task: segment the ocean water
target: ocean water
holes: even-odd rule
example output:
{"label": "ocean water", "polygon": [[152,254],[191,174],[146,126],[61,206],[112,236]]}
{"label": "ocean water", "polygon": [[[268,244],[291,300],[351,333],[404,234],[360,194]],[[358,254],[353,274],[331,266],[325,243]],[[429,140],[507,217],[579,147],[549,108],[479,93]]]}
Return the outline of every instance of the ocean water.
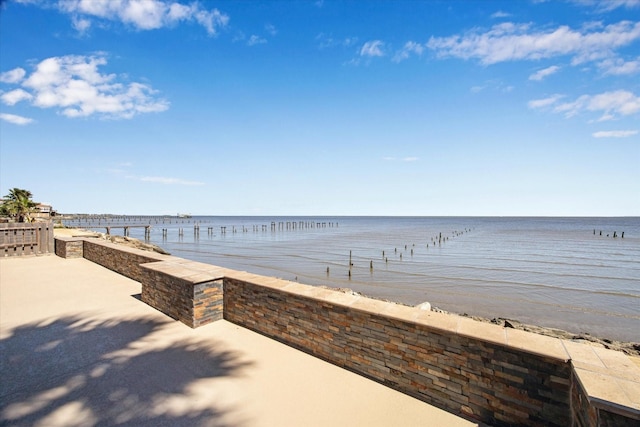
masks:
{"label": "ocean water", "polygon": [[[65,225],[86,227],[125,224],[150,224],[152,228],[149,241],[162,247],[176,256],[230,268],[297,281],[304,284],[349,288],[367,295],[414,305],[427,301],[432,305],[448,311],[491,318],[500,317],[612,339],[640,342],[640,217],[611,218],[411,217],[210,217],[187,218],[131,217],[96,220],[65,221]],[[144,239],[144,228],[131,228],[130,236]],[[121,234],[123,230],[113,229],[111,234]]]}

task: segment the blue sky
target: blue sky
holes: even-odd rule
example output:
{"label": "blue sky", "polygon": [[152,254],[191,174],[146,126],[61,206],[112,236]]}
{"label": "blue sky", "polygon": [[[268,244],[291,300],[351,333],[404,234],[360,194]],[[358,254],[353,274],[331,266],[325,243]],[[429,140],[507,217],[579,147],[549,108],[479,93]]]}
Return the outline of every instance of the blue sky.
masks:
{"label": "blue sky", "polygon": [[0,5],[0,190],[4,196],[13,187],[29,189],[36,200],[51,203],[60,212],[141,214],[278,215],[485,215],[640,216],[640,0],[509,1],[281,1],[59,0],[9,0]]}

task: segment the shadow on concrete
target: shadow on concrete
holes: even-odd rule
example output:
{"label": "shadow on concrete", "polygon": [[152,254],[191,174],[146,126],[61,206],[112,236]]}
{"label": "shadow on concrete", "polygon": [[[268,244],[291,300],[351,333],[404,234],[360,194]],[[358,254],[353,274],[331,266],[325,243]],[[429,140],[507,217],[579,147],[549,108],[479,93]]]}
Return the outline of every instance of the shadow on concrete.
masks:
{"label": "shadow on concrete", "polygon": [[191,386],[198,380],[237,374],[249,364],[240,361],[237,354],[224,351],[219,352],[201,343],[178,342],[164,347],[158,344],[151,345],[148,337],[165,323],[147,319],[127,319],[120,321],[89,321],[83,318],[66,317],[50,322],[25,325],[13,330],[10,336],[0,341],[0,425],[60,425],[211,426],[224,426],[223,418],[228,410],[216,408],[215,402],[203,402],[192,396]]}

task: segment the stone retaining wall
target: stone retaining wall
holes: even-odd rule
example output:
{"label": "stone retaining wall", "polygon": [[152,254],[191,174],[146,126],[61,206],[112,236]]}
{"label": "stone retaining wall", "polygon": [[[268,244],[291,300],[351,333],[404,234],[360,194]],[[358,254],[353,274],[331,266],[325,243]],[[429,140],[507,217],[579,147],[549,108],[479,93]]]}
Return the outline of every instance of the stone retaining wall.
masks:
{"label": "stone retaining wall", "polygon": [[140,250],[122,245],[95,239],[83,239],[83,256],[87,259],[134,280],[142,282],[144,276],[141,264],[158,261],[163,261],[171,258],[170,256],[159,254],[153,252]]}
{"label": "stone retaining wall", "polygon": [[214,267],[210,265],[175,258],[169,261],[155,262],[142,265],[143,273],[141,299],[146,303],[175,319],[180,321],[193,328],[201,326],[223,318],[223,277],[227,270]]}
{"label": "stone retaining wall", "polygon": [[84,243],[84,239],[80,238],[55,237],[55,254],[60,257],[65,258],[81,258],[84,256],[83,249]]}
{"label": "stone retaining wall", "polygon": [[[227,277],[224,282],[224,316],[227,320],[256,331],[429,403],[495,426],[522,425],[571,426],[570,390],[571,386],[571,367],[566,358],[557,357],[553,344],[541,354],[526,352],[514,345],[506,345],[457,332],[445,315],[429,319],[434,313],[349,295],[329,294],[324,290],[315,293],[310,289],[301,289],[302,285],[282,283],[284,290]],[[505,334],[501,327],[489,335],[495,338],[495,332]]]}

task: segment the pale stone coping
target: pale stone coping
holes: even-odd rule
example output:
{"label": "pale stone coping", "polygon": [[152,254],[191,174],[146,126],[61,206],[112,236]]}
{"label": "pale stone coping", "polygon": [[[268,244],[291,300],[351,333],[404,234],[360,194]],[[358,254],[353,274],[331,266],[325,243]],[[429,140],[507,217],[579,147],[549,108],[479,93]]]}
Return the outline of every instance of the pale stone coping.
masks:
{"label": "pale stone coping", "polygon": [[87,243],[110,247],[122,252],[126,252],[150,258],[158,260],[150,262],[158,262],[173,259],[182,259],[170,255],[166,255],[151,251],[147,251],[122,244],[102,240],[97,238],[87,237],[83,237],[78,239],[88,242]]}
{"label": "pale stone coping", "polygon": [[570,357],[566,351],[560,339],[511,328],[505,328],[507,336],[507,345],[529,353],[552,358],[566,362],[570,361]]}
{"label": "pale stone coping", "polygon": [[185,260],[180,258],[174,257],[174,259],[164,261],[152,262],[141,264],[141,268],[154,271],[175,277],[190,283],[195,284],[203,283],[223,279],[231,270],[202,263]]}
{"label": "pale stone coping", "polygon": [[588,395],[589,401],[596,407],[628,417],[633,419],[640,420],[640,402],[638,402],[638,396],[640,396],[640,383],[633,381],[628,381],[605,374],[584,369],[573,367],[578,380]]}
{"label": "pale stone coping", "polygon": [[67,242],[83,241],[88,237],[86,236],[55,236],[54,238],[55,240],[59,240]]}
{"label": "pale stone coping", "polygon": [[590,401],[596,406],[640,421],[640,370],[629,357],[620,352],[582,343],[578,343],[568,340],[561,340],[570,355],[576,376],[589,397]]}

